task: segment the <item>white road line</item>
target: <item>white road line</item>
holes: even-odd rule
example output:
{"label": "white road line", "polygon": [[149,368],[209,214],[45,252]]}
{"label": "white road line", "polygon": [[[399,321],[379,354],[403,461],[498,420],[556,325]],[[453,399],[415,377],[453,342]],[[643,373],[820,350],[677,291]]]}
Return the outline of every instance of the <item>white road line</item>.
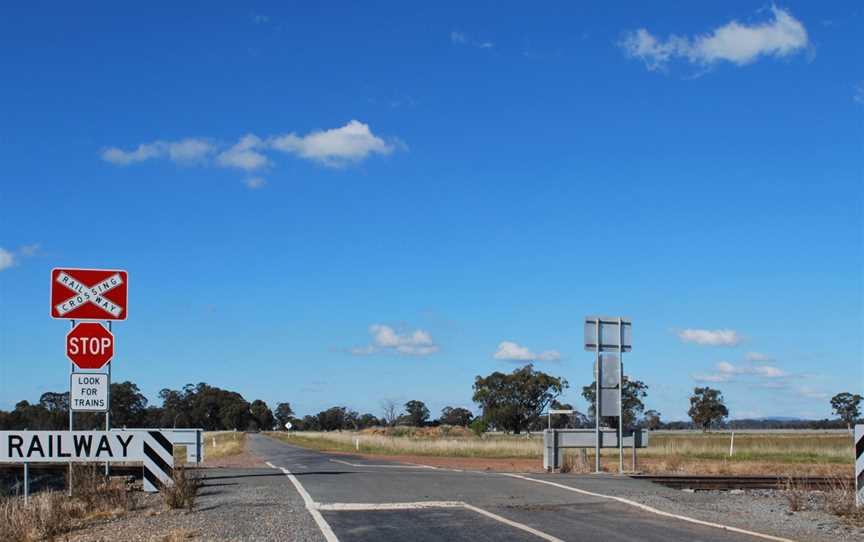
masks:
{"label": "white road line", "polygon": [[502,475],[547,485],[590,496],[620,502],[660,516],[669,517],[687,522],[752,536],[777,542],[795,542],[790,539],[769,535],[721,524],[701,520],[685,516],[662,511],[657,509],[625,498],[596,493],[549,481],[532,478],[518,474],[506,473],[501,473]]}
{"label": "white road line", "polygon": [[405,465],[391,465],[369,464],[362,464],[352,463],[347,461],[335,459],[330,458],[330,461],[355,467],[362,467],[385,468],[390,468],[417,469],[415,468],[433,469],[438,470],[438,468],[432,466],[415,464]]}
{"label": "white road line", "polygon": [[403,502],[381,503],[319,503],[315,505],[318,510],[333,511],[374,511],[397,510],[418,510],[434,508],[462,508],[466,507],[465,503],[460,501],[421,501],[419,502]]}
{"label": "white road line", "polygon": [[390,468],[417,469],[417,468],[455,472],[464,472],[463,470],[450,468],[433,466],[429,465],[413,463],[407,463],[400,465],[363,464],[352,463],[347,461],[334,459],[330,459],[330,461],[356,467]]}
{"label": "white road line", "polygon": [[437,508],[461,508],[469,510],[517,529],[527,532],[550,542],[565,542],[560,539],[524,524],[513,521],[493,513],[460,501],[431,501],[388,503],[316,503],[298,480],[288,469],[276,466],[269,462],[265,462],[269,467],[280,470],[287,476],[303,499],[306,507],[316,522],[328,542],[339,542],[334,532],[321,513],[321,511],[375,511],[398,510],[417,510]]}
{"label": "white road line", "polygon": [[303,499],[306,507],[319,527],[327,542],[340,542],[330,526],[316,507],[316,505],[309,494],[292,473],[288,469],[276,466],[269,462],[265,463],[272,468],[281,470],[285,474],[295,487]]}
{"label": "white road line", "polygon": [[527,532],[550,542],[564,542],[564,541],[551,535],[535,529],[527,525],[513,521],[498,515],[465,503],[465,508],[518,529]]}
{"label": "white road line", "polygon": [[318,510],[331,511],[377,511],[400,510],[418,510],[438,508],[458,508],[471,511],[512,527],[529,533],[549,542],[565,542],[558,538],[524,524],[517,522],[461,501],[421,501],[415,502],[373,503],[319,503],[315,505]]}

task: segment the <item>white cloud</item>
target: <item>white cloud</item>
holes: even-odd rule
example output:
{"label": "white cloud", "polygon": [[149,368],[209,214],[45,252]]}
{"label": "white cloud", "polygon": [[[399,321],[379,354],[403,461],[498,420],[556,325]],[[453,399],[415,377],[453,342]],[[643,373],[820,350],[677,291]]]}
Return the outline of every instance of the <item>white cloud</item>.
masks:
{"label": "white cloud", "polygon": [[745,360],[749,362],[763,362],[772,361],[772,358],[765,354],[758,352],[747,352],[745,355]]}
{"label": "white cloud", "polygon": [[459,44],[464,44],[468,42],[466,35],[463,33],[455,31],[451,31],[450,36],[451,42]]}
{"label": "white cloud", "polygon": [[828,399],[829,395],[830,394],[805,386],[798,389],[798,394],[802,397],[809,399],[816,399],[821,400]]}
{"label": "white cloud", "polygon": [[776,367],[767,365],[760,365],[752,368],[752,373],[765,378],[775,379],[776,378],[783,378],[789,376],[788,373]]}
{"label": "white cloud", "polygon": [[408,148],[399,139],[393,138],[388,141],[373,134],[368,125],[356,120],[352,120],[342,127],[312,132],[301,137],[293,133],[264,139],[253,133],[245,135],[232,145],[211,143],[207,140],[198,138],[188,138],[176,141],[157,141],[141,144],[129,151],[114,147],[105,148],[101,153],[101,158],[105,161],[116,165],[123,166],[159,159],[166,159],[180,164],[195,165],[213,164],[220,167],[233,168],[249,172],[259,170],[272,165],[272,159],[267,155],[273,151],[279,151],[331,166],[337,167],[359,162],[374,154],[388,155],[398,148]]}
{"label": "white cloud", "polygon": [[265,24],[269,22],[271,18],[267,15],[261,14],[255,14],[253,13],[250,17],[251,21],[256,24]]}
{"label": "white cloud", "polygon": [[386,351],[407,355],[426,356],[439,351],[440,347],[434,342],[430,333],[421,329],[417,329],[411,332],[401,333],[389,326],[382,324],[374,324],[369,327],[369,332],[372,336],[373,341],[370,345],[352,348],[348,351],[354,355],[369,355],[379,352]]}
{"label": "white cloud", "polygon": [[38,243],[19,247],[16,251],[7,250],[0,246],[0,271],[10,268],[19,264],[22,259],[29,258],[37,255],[40,249],[40,245]]}
{"label": "white cloud", "polygon": [[627,33],[619,44],[628,56],[642,60],[651,71],[661,68],[674,58],[684,59],[693,64],[708,66],[724,60],[740,66],[752,63],[762,56],[785,57],[804,50],[809,44],[808,34],[802,23],[785,10],[772,5],[770,9],[772,16],[768,21],[754,25],[741,24],[734,20],[706,34],[689,37],[672,35],[665,40],[659,39],[643,28]]}
{"label": "white cloud", "polygon": [[216,163],[221,166],[242,169],[247,171],[251,171],[265,167],[269,164],[268,158],[263,154],[257,150],[263,146],[263,141],[257,136],[253,134],[248,134],[243,137],[234,145],[217,156]]}
{"label": "white cloud", "polygon": [[26,257],[27,258],[35,256],[41,250],[41,246],[38,242],[33,244],[20,247],[18,251],[22,257]]}
{"label": "white cloud", "polygon": [[451,43],[459,45],[466,45],[484,49],[490,49],[494,48],[494,43],[490,41],[477,41],[470,38],[469,36],[462,32],[455,31],[451,31],[450,38]]}
{"label": "white cloud", "polygon": [[316,161],[328,166],[339,167],[351,162],[358,162],[373,154],[387,155],[393,152],[395,146],[386,142],[372,133],[368,125],[356,120],[352,120],[343,127],[313,132],[303,136],[298,136],[293,133],[271,138],[269,143],[272,148],[287,153],[294,154],[302,158]]}
{"label": "white cloud", "polygon": [[259,177],[253,177],[245,180],[244,183],[248,188],[254,190],[263,187],[266,183],[266,179]]}
{"label": "white cloud", "polygon": [[102,159],[116,165],[128,165],[153,159],[162,158],[167,158],[177,163],[190,164],[205,160],[216,148],[206,140],[194,138],[187,138],[179,141],[164,141],[158,140],[151,143],[141,144],[133,150],[127,151],[114,147],[106,148],[102,153]]}
{"label": "white cloud", "polygon": [[550,350],[539,353],[533,353],[526,347],[520,346],[518,343],[510,341],[502,341],[498,346],[497,350],[493,355],[494,359],[510,361],[557,361],[561,359],[561,353],[555,350]]}
{"label": "white cloud", "polygon": [[[734,380],[737,375],[751,375],[760,378],[777,381],[777,379],[784,379],[790,376],[787,372],[774,366],[768,365],[735,365],[726,361],[719,361],[715,367],[717,372],[711,373],[704,373],[692,375],[693,380],[708,382],[728,382]],[[779,385],[775,384],[767,387],[782,387]]]}
{"label": "white cloud", "polygon": [[720,373],[706,374],[696,374],[692,375],[693,380],[700,382],[718,383],[727,382],[733,379],[733,375],[724,373]]}
{"label": "white cloud", "polygon": [[717,346],[734,346],[738,344],[741,339],[735,330],[729,329],[705,330],[707,329],[692,329],[688,328],[683,330],[678,333],[679,337],[682,342],[690,342],[702,345]]}
{"label": "white cloud", "polygon": [[0,246],[0,271],[4,270],[11,267],[15,264],[15,257],[13,253],[4,249]]}

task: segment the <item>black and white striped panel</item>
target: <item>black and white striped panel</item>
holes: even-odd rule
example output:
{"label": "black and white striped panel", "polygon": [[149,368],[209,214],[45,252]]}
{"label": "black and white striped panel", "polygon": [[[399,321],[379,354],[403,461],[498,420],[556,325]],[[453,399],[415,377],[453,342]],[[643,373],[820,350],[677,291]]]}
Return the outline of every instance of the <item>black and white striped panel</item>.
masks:
{"label": "black and white striped panel", "polygon": [[157,492],[161,486],[171,484],[173,471],[173,444],[161,431],[146,431],[144,437],[143,444],[143,489],[148,492]]}
{"label": "black and white striped panel", "polygon": [[856,504],[859,506],[864,506],[864,424],[859,424],[855,426],[855,466],[856,488]]}

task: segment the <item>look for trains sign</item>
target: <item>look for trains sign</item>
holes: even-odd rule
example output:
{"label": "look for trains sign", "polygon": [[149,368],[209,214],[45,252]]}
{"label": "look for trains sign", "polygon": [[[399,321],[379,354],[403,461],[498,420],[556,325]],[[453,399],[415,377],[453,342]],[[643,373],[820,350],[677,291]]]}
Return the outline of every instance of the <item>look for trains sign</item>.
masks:
{"label": "look for trains sign", "polygon": [[126,271],[120,270],[88,269],[70,269],[54,268],[51,273],[51,314],[52,318],[70,319],[125,320],[127,315],[128,291],[128,275]]}

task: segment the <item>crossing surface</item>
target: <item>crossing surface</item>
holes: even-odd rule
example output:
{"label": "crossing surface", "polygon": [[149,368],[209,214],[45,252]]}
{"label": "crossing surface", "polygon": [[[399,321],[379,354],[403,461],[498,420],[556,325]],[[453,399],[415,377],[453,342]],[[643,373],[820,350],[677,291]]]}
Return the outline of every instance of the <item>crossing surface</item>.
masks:
{"label": "crossing surface", "polygon": [[293,485],[305,502],[307,512],[313,516],[324,538],[346,542],[401,540],[434,541],[454,540],[597,541],[658,541],[747,542],[780,539],[721,528],[654,510],[618,496],[625,490],[655,490],[651,483],[609,476],[589,476],[519,475],[415,466],[319,452],[292,446],[261,435],[248,435],[249,450],[284,475],[284,483]]}

